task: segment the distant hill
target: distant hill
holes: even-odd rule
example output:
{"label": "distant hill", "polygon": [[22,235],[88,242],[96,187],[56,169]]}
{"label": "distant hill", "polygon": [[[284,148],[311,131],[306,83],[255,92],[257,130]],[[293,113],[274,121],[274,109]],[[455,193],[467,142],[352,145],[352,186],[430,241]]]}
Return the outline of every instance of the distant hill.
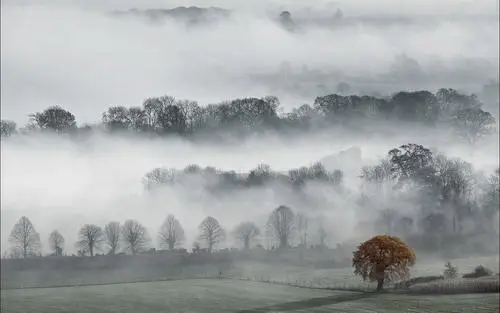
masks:
{"label": "distant hill", "polygon": [[216,7],[202,8],[193,6],[187,7],[182,6],[171,9],[149,9],[143,10],[135,9],[131,9],[124,11],[113,11],[109,13],[109,16],[117,18],[133,17],[137,18],[146,19],[147,21],[155,23],[164,21],[169,19],[184,22],[188,24],[196,24],[201,23],[203,24],[213,22],[227,18],[230,16],[230,12],[231,11]]}

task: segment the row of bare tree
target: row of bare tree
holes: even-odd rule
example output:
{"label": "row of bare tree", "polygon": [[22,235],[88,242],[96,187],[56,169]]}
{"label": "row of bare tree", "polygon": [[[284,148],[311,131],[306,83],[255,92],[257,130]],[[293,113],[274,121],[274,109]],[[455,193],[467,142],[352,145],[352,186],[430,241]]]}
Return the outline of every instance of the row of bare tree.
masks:
{"label": "row of bare tree", "polygon": [[[78,233],[78,240],[76,244],[79,256],[89,255],[94,256],[97,250],[112,255],[122,251],[134,255],[151,248],[151,239],[147,230],[142,224],[135,220],[126,220],[122,225],[118,222],[110,222],[103,227],[93,224],[86,224],[81,227]],[[307,231],[308,219],[300,214],[295,215],[291,208],[281,205],[271,213],[267,224],[269,229],[281,248],[289,247],[292,236],[298,231],[301,244],[305,245],[307,241]],[[41,245],[40,236],[29,218],[22,216],[14,226],[9,236],[10,250],[10,258],[25,258],[40,255]],[[171,250],[181,247],[184,243],[185,237],[184,229],[178,219],[173,215],[168,215],[159,230],[157,235],[160,248]],[[208,216],[199,225],[199,239],[206,247],[207,251],[211,253],[216,245],[226,238],[226,232],[215,217]],[[253,222],[247,221],[237,225],[231,234],[240,242],[245,249],[249,249],[254,239],[262,233],[259,227]],[[53,256],[61,256],[64,250],[65,240],[63,236],[58,230],[54,230],[49,236],[48,242]],[[195,242],[193,246],[193,252],[200,251],[200,243]],[[323,230],[321,239],[322,245],[327,234]]]}

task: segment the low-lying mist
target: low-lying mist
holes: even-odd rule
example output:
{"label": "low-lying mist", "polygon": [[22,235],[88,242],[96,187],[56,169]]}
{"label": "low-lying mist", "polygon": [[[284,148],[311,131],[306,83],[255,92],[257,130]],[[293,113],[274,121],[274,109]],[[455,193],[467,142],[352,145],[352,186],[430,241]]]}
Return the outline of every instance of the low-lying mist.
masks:
{"label": "low-lying mist", "polygon": [[[233,145],[200,145],[180,138],[150,139],[96,133],[85,141],[79,142],[55,135],[41,134],[12,137],[2,141],[1,183],[2,233],[2,250],[7,251],[9,234],[16,221],[23,215],[28,216],[41,236],[43,252],[49,253],[47,240],[50,232],[56,229],[66,238],[66,253],[76,252],[74,244],[78,239],[78,230],[83,224],[94,223],[102,227],[110,221],[122,221],[135,218],[147,228],[155,246],[157,246],[157,231],[168,214],[175,214],[186,231],[185,247],[189,249],[199,234],[198,225],[207,216],[215,216],[230,236],[219,247],[240,246],[229,233],[242,221],[253,221],[263,229],[272,210],[281,205],[287,205],[297,213],[306,214],[311,220],[311,245],[318,240],[316,228],[320,225],[328,232],[327,244],[332,247],[338,243],[362,240],[380,230],[375,222],[387,207],[382,200],[382,195],[373,194],[371,205],[363,206],[358,203],[366,190],[362,188],[361,167],[375,165],[393,148],[412,142],[436,148],[449,157],[459,157],[471,163],[486,178],[498,167],[498,134],[489,137],[474,147],[458,144],[449,144],[450,138],[432,135],[432,131],[419,130],[418,134],[404,130],[404,125],[400,125],[400,133],[389,137],[376,136],[363,141],[358,136],[329,132],[299,136],[293,140],[269,136],[257,136]],[[290,169],[308,166],[321,159],[327,170],[343,169],[344,174],[341,192],[329,184],[318,182],[306,183],[299,193],[291,187],[274,183],[216,193],[210,192],[202,178],[163,188],[153,193],[144,189],[143,179],[153,168],[173,168],[179,171],[192,164],[245,174],[261,164],[268,164],[273,171],[287,173]],[[342,164],[331,164],[323,158],[353,147],[360,147],[362,160],[353,159]],[[392,200],[390,207],[410,216],[419,211],[413,207],[420,201]],[[258,242],[268,248],[272,245],[272,238],[262,237]]]}
{"label": "low-lying mist", "polygon": [[[155,26],[131,17],[111,18],[106,14],[114,10],[171,8],[186,4],[182,1],[50,1],[44,4],[33,1],[2,1],[1,60],[2,113],[19,123],[26,121],[26,112],[34,112],[51,105],[62,104],[86,122],[94,122],[109,105],[135,105],[141,103],[145,95],[171,94],[179,98],[196,99],[205,104],[240,97],[272,94],[278,96],[286,108],[295,107],[322,93],[330,93],[338,83],[345,81],[350,84],[353,92],[386,94],[405,89],[431,89],[445,86],[474,92],[491,79],[498,79],[498,20],[494,14],[495,1],[454,2],[450,1],[419,1],[418,6],[412,4],[396,5],[394,1],[377,2],[376,6],[370,1],[316,2],[306,5],[288,1],[235,2],[231,1],[190,2],[189,5],[216,6],[231,10],[229,18],[208,26],[188,27],[183,23],[169,20]],[[317,26],[313,21],[326,18],[325,9],[332,17],[338,8],[343,9],[346,26]],[[383,13],[394,14],[396,8],[399,13],[408,15],[415,20],[377,24],[358,16],[382,18]],[[282,10],[289,10],[297,29],[290,32],[277,21]]]}

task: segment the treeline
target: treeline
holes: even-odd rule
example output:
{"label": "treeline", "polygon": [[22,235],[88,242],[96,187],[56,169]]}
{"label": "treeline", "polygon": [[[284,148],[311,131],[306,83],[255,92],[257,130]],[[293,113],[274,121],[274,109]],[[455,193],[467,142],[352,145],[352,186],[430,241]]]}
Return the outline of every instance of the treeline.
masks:
{"label": "treeline", "polygon": [[[78,249],[77,256],[94,256],[98,252],[103,252],[108,255],[115,255],[121,253],[127,253],[133,255],[149,251],[153,248],[152,239],[147,229],[136,220],[126,220],[123,224],[114,221],[107,224],[103,227],[93,224],[85,224],[78,230],[78,241],[74,244]],[[256,224],[250,221],[243,222],[236,226],[229,235],[215,217],[207,216],[198,226],[199,231],[198,240],[193,243],[192,253],[198,253],[203,252],[212,253],[217,245],[231,236],[242,244],[245,250],[250,249],[256,238],[261,235],[261,230]],[[41,242],[40,235],[28,217],[22,216],[14,226],[9,237],[10,250],[4,253],[4,258],[27,258],[41,256]],[[296,222],[305,223],[306,219],[302,214],[296,215],[291,208],[281,205],[270,214],[268,225],[278,240],[279,244],[277,248],[289,248]],[[156,233],[160,249],[173,251],[177,250],[188,253],[186,249],[181,248],[185,240],[184,229],[176,216],[169,214]],[[48,246],[52,252],[51,256],[62,256],[65,245],[65,238],[58,230],[54,230],[48,237]],[[296,230],[301,231],[302,227]],[[259,243],[258,247],[263,248]]]}
{"label": "treeline", "polygon": [[[435,251],[444,249],[447,245],[458,244],[465,250],[464,240],[475,236],[492,235],[498,237],[498,220],[500,204],[499,168],[487,178],[475,171],[472,165],[460,159],[448,157],[418,144],[406,144],[389,151],[386,157],[377,164],[362,168],[361,172],[362,184],[354,207],[344,209],[366,208],[370,211],[377,210],[380,214],[370,222],[381,231],[407,238],[418,238],[425,248]],[[215,217],[208,216],[198,225],[199,233],[191,252],[198,253],[204,248],[208,253],[230,236],[237,241],[246,249],[250,249],[262,235],[270,236],[278,250],[285,249],[295,245],[302,247],[316,246],[325,247],[327,238],[331,232],[325,224],[313,225],[307,207],[300,208],[300,214],[284,204],[270,212],[265,233],[252,221],[244,221],[228,233]],[[136,220],[128,220],[123,223],[111,222],[102,227],[92,224],[83,225],[79,231],[77,245],[79,256],[94,255],[98,250],[107,254],[126,253],[134,255],[152,248],[152,239],[147,229]],[[28,217],[21,217],[11,232],[9,239],[11,245],[8,256],[15,258],[24,258],[39,255],[41,247],[40,237]],[[184,228],[175,216],[168,215],[156,234],[159,248],[173,250],[183,246],[185,242]],[[266,166],[260,166],[239,182],[245,186],[265,184],[278,175]],[[318,164],[304,171],[303,184],[309,181],[334,182],[332,188],[342,180],[337,181]],[[55,229],[49,236],[48,242],[54,256],[62,255],[65,241],[62,235]],[[172,171],[167,180],[156,179],[154,175],[146,175],[150,183],[166,186],[178,183]],[[183,175],[208,175],[197,167],[196,171],[182,171]],[[347,198],[349,190],[337,187],[336,192],[339,197]],[[474,243],[475,248],[488,248],[492,242]],[[459,239],[454,243],[449,243],[448,238]]]}
{"label": "treeline", "polygon": [[259,164],[256,168],[251,170],[248,174],[237,173],[231,170],[229,171],[208,167],[202,168],[195,164],[188,165],[183,170],[177,170],[173,168],[156,168],[145,174],[143,181],[145,189],[150,190],[163,186],[184,185],[194,183],[193,179],[196,179],[196,185],[201,183],[197,178],[204,178],[203,182],[205,190],[210,191],[228,191],[228,189],[241,189],[262,186],[271,183],[275,183],[298,188],[303,187],[305,183],[313,181],[327,183],[333,186],[341,187],[344,173],[340,170],[328,171],[321,162],[317,162],[309,166],[304,166],[290,170],[286,173],[274,172],[268,164]]}
{"label": "treeline", "polygon": [[[59,106],[50,107],[44,111],[31,114],[28,124],[19,130],[22,134],[43,131],[60,133],[85,134],[94,129],[100,129],[111,133],[127,132],[162,136],[175,135],[186,137],[231,134],[237,136],[266,132],[288,133],[294,131],[316,130],[339,125],[348,127],[358,125],[363,121],[373,125],[377,121],[394,121],[418,123],[431,126],[446,125],[454,129],[457,135],[474,144],[481,136],[491,133],[495,125],[495,120],[492,114],[482,109],[482,103],[475,94],[467,95],[452,89],[441,89],[434,93],[427,91],[399,92],[390,97],[357,96],[355,95],[345,96],[333,94],[316,98],[313,105],[305,104],[288,112],[284,113],[278,98],[273,96],[261,98],[247,98],[200,106],[197,102],[189,100],[178,100],[170,96],[155,97],[146,99],[141,106],[126,107],[122,106],[112,106],[103,113],[101,123],[93,126],[86,125],[78,126],[75,115]],[[15,122],[2,120],[0,129],[3,137],[12,135],[18,131]]]}

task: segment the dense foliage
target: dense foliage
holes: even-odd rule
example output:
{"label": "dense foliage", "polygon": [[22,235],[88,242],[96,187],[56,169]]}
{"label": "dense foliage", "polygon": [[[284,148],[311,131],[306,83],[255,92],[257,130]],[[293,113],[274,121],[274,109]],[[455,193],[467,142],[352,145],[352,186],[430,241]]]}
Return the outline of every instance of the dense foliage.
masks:
{"label": "dense foliage", "polygon": [[382,290],[384,282],[388,282],[397,279],[405,279],[409,278],[409,267],[414,265],[416,259],[415,254],[412,249],[407,246],[399,237],[384,235],[374,237],[361,244],[353,254],[353,261],[354,273],[361,276],[365,280],[377,281],[378,285],[376,290]]}

